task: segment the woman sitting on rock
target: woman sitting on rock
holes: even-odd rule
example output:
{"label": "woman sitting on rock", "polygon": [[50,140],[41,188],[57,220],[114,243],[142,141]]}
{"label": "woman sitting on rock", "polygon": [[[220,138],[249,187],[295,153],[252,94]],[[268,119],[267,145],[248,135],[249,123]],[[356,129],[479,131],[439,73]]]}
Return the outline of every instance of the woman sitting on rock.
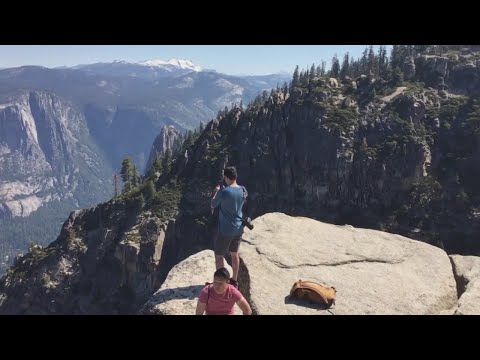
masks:
{"label": "woman sitting on rock", "polygon": [[229,283],[230,275],[229,271],[223,267],[215,271],[213,283],[205,286],[201,292],[197,304],[196,315],[202,315],[206,312],[207,315],[234,315],[234,307],[236,303],[242,311],[244,315],[251,315],[252,311],[250,306],[239,290]]}

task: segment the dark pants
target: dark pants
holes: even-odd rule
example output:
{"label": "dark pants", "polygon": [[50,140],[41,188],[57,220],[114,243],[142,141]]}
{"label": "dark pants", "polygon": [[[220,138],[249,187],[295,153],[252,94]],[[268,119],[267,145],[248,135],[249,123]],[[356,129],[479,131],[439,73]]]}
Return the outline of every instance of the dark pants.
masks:
{"label": "dark pants", "polygon": [[214,249],[215,255],[222,256],[226,254],[228,248],[228,252],[238,252],[242,235],[243,234],[232,236],[223,235],[218,231],[215,241],[214,245]]}

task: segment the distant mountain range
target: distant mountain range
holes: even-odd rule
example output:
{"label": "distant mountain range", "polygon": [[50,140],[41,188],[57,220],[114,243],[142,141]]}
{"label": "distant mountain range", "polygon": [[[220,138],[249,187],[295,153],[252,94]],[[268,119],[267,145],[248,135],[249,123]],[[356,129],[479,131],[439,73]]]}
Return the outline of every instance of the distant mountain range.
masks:
{"label": "distant mountain range", "polygon": [[[113,163],[118,163],[124,155],[131,154],[143,166],[155,137],[164,125],[174,125],[180,130],[192,129],[198,126],[201,121],[205,122],[215,117],[219,110],[241,102],[247,103],[261,92],[283,84],[289,78],[284,74],[277,74],[262,76],[232,76],[210,71],[200,71],[200,67],[187,60],[172,59],[168,61],[153,60],[136,63],[118,61],[111,63],[79,65],[74,68],[52,69],[35,66],[27,66],[0,70],[0,104],[8,99],[14,102],[15,94],[19,94],[26,90],[48,91],[75,104],[85,116],[92,134]],[[125,122],[133,126],[137,131],[125,131]],[[136,149],[133,145],[134,141],[142,144],[142,149]],[[123,144],[118,146],[111,143]]]}
{"label": "distant mountain range", "polygon": [[116,61],[107,63],[98,63],[75,66],[71,68],[81,70],[91,74],[121,77],[129,77],[142,79],[150,81],[168,77],[184,75],[190,72],[198,72],[203,71],[201,67],[194,64],[191,60],[171,59],[167,61],[159,59],[155,59],[139,62]]}
{"label": "distant mountain range", "polygon": [[9,255],[10,262],[18,251],[23,251],[30,242],[48,243],[58,235],[61,220],[74,208],[90,206],[113,196],[112,169],[119,169],[122,159],[127,155],[131,156],[140,172],[144,169],[155,138],[163,127],[171,125],[182,131],[195,128],[215,117],[218,111],[241,101],[247,103],[264,90],[269,90],[288,79],[287,75],[279,74],[264,76],[231,76],[212,71],[207,71],[187,60],[152,60],[135,63],[120,61],[75,66],[71,68],[49,68],[37,66],[25,66],[0,70],[0,223],[2,230],[0,237],[0,273],[2,268],[2,258]]}

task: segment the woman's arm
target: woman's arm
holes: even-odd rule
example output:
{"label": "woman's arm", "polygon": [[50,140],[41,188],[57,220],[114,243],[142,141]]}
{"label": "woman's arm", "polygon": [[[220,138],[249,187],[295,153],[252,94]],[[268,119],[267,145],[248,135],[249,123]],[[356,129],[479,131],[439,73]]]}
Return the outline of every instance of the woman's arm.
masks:
{"label": "woman's arm", "polygon": [[197,303],[196,311],[196,315],[203,315],[206,309],[206,303],[200,302],[200,299]]}
{"label": "woman's arm", "polygon": [[252,314],[252,310],[250,306],[244,297],[242,295],[242,297],[236,304],[239,306],[243,313],[243,315],[250,315]]}

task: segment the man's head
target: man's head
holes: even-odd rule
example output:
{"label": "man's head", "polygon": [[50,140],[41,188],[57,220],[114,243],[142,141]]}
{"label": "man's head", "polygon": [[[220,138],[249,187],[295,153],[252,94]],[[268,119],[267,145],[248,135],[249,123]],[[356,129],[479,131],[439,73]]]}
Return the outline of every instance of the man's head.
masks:
{"label": "man's head", "polygon": [[225,268],[224,267],[216,270],[214,274],[213,289],[219,294],[223,294],[226,290],[228,286],[230,275],[229,271]]}
{"label": "man's head", "polygon": [[236,181],[237,177],[237,171],[235,167],[233,166],[229,166],[231,167],[226,167],[223,172],[224,176],[224,179],[227,184],[230,185]]}

